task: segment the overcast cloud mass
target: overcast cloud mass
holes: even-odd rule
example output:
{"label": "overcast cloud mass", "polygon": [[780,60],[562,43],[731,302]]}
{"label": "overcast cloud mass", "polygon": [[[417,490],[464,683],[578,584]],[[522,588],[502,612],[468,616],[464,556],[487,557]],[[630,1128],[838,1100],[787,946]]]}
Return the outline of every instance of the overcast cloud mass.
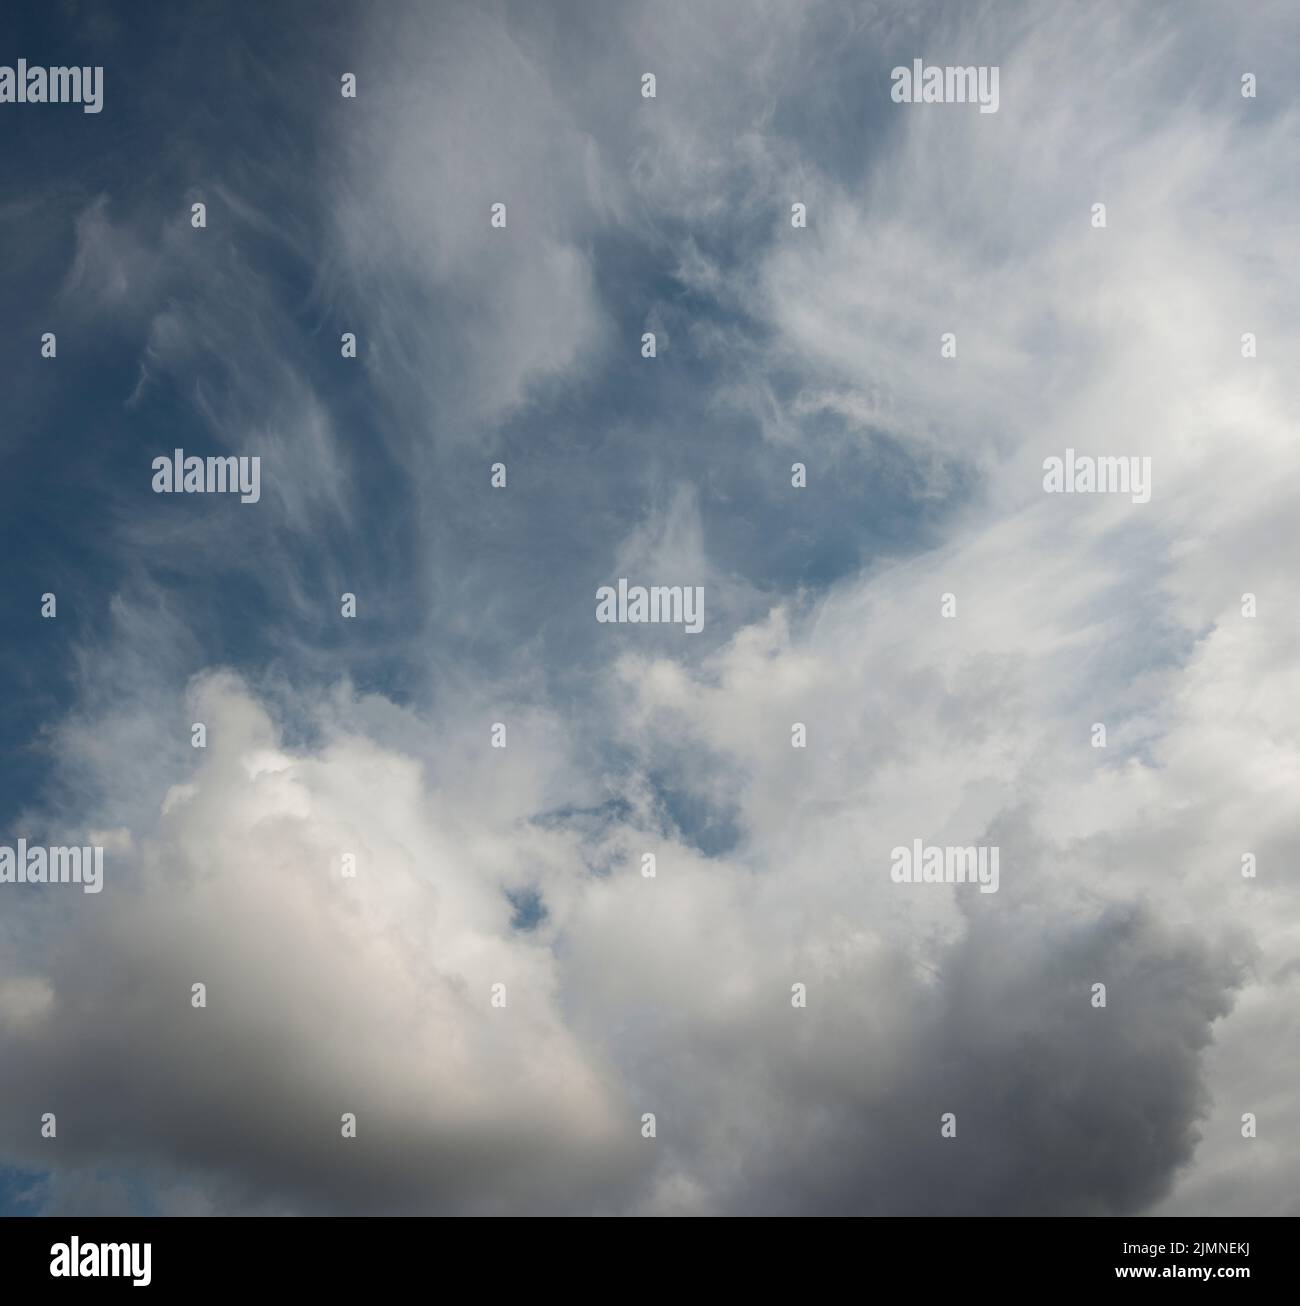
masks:
{"label": "overcast cloud mass", "polygon": [[[6,384],[0,452],[1,843],[102,845],[104,888],[0,883],[0,1209],[2,1213],[1300,1214],[1300,668],[1299,115],[1294,70],[1300,15],[1290,1],[1062,5],[885,0],[693,0],[118,6],[65,1],[0,16],[0,63],[103,65],[103,108],[0,103],[0,348]],[[261,498],[153,493],[151,462],[174,451],[261,457]],[[619,581],[704,587],[704,627],[597,623],[596,590]],[[891,850],[917,841],[1001,849],[999,889],[893,882]],[[1044,493],[1044,460],[1066,452],[1151,458],[1151,497]],[[914,62],[1000,68],[1000,107],[891,101],[891,69]]]}

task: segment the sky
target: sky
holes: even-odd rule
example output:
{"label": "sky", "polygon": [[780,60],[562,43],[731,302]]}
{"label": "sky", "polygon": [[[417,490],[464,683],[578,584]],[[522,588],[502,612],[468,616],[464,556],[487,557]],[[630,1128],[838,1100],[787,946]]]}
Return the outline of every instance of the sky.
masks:
{"label": "sky", "polygon": [[[103,887],[0,882],[0,1214],[1300,1215],[1300,702],[1297,105],[1294,4],[725,0],[110,4],[60,0],[0,14],[0,65],[103,67],[103,105],[0,103],[0,346],[6,397],[0,431],[0,845],[102,847]],[[897,102],[891,70],[922,62],[998,69],[999,105]],[[155,492],[154,458],[258,457],[260,497]],[[619,582],[702,591],[703,625],[598,621],[599,589]],[[913,844],[998,850],[998,885],[899,882],[890,869]],[[1044,465],[1068,452],[1148,466],[1150,495],[1047,492]]]}

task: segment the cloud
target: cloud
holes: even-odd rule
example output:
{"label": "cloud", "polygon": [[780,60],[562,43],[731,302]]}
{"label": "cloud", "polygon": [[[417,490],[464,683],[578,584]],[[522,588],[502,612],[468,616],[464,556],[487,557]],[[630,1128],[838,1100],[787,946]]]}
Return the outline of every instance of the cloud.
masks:
{"label": "cloud", "polygon": [[[337,738],[315,757],[285,753],[265,713],[230,679],[216,676],[195,686],[192,712],[208,723],[210,745],[183,792],[171,789],[153,829],[138,836],[129,854],[107,854],[112,905],[101,915],[66,908],[53,954],[4,986],[6,1057],[24,1065],[22,1098],[13,1120],[57,1112],[61,1168],[122,1159],[203,1174],[219,1194],[304,1208],[443,1209],[568,1200],[626,1161],[632,1135],[617,1128],[618,1098],[601,1065],[577,1047],[556,1010],[554,960],[545,949],[511,935],[503,850],[459,840],[465,821],[424,802],[418,762],[356,739]],[[350,1154],[339,1130],[343,1111],[358,1114],[360,1148]],[[507,1009],[490,1007],[490,986],[507,985]],[[191,984],[207,985],[208,1007],[191,1007]],[[355,882],[340,874],[345,850],[359,861]],[[38,1163],[46,1157],[22,1144],[17,1128],[8,1141]]]}
{"label": "cloud", "polygon": [[[119,1209],[140,1199],[174,1211],[1083,1214],[1295,1211],[1286,1163],[1300,1120],[1293,1076],[1296,824],[1295,501],[1291,196],[1274,163],[1297,148],[1292,106],[1238,96],[1239,67],[1279,87],[1290,11],[1266,4],[1244,26],[1203,5],[1179,15],[982,12],[825,5],[640,5],[600,25],[524,5],[411,7],[349,35],[360,97],[322,110],[307,162],[253,138],[210,193],[224,217],[198,247],[183,224],[81,206],[66,287],[90,321],[123,314],[143,369],[129,417],[152,439],[176,423],[269,460],[264,512],[237,528],[215,511],[169,514],[112,483],[106,618],[79,636],[74,704],[42,734],[50,783],[17,814],[17,833],[98,834],[110,849],[103,895],[24,894],[0,920],[0,1061],[23,1067],[0,1121],[0,1155],[51,1174],[32,1189],[46,1210]],[[928,40],[1004,71],[997,115],[888,103],[887,74]],[[599,626],[594,587],[618,578],[705,586],[706,634]],[[1067,449],[1153,458],[1152,502],[1042,494],[1042,460]],[[891,882],[890,851],[914,841],[1001,849],[999,892]],[[334,340],[357,329],[360,367],[341,374]],[[663,329],[661,357],[639,359],[640,330]],[[336,617],[342,590],[358,593],[362,619]],[[497,456],[511,467],[507,491],[486,485]],[[808,229],[788,226],[792,201],[809,203]]]}
{"label": "cloud", "polygon": [[[1032,834],[1002,835],[1011,891],[964,923],[959,901],[889,908],[884,861],[853,845],[854,819],[809,821],[796,802],[786,825],[811,837],[786,867],[763,866],[759,848],[730,859],[700,857],[651,806],[636,802],[591,825],[562,816],[541,825],[527,814],[556,808],[556,741],[515,769],[456,768],[431,786],[419,760],[325,718],[317,746],[295,750],[239,681],[220,675],[195,683],[187,714],[208,724],[209,748],[180,788],[170,787],[151,826],[109,854],[103,897],[62,907],[57,928],[6,983],[5,994],[49,994],[5,1027],[4,1056],[26,1068],[4,1146],[27,1166],[47,1158],[30,1122],[49,1109],[60,1117],[59,1170],[128,1162],[157,1172],[160,1186],[196,1185],[219,1210],[876,1210],[888,1191],[892,1209],[1136,1210],[1189,1154],[1202,1099],[1197,1058],[1239,979],[1230,944],[1208,945],[1136,905],[1107,908],[1045,886]],[[513,930],[510,892],[527,885],[541,897],[547,918],[532,931]],[[954,1109],[976,1142],[939,1152],[938,1114]],[[1125,1162],[1101,1165],[1079,1138],[1081,1113]],[[1088,987],[1100,974],[1110,983],[1112,1008],[1092,1011]],[[472,758],[476,748],[452,726],[442,746]],[[358,1113],[358,1140],[339,1137],[341,1112]],[[657,851],[656,879],[639,874],[639,851]],[[657,1114],[657,1140],[639,1138],[641,1112]],[[809,1009],[790,1007],[793,982],[809,985]],[[358,856],[356,880],[341,875],[341,852]],[[190,1006],[192,983],[207,984],[207,1008]],[[507,985],[508,1007],[492,1008],[492,984]],[[1036,1103],[1027,1135],[1021,1101]],[[789,1127],[805,1103],[814,1120]],[[535,788],[546,765],[551,793]]]}

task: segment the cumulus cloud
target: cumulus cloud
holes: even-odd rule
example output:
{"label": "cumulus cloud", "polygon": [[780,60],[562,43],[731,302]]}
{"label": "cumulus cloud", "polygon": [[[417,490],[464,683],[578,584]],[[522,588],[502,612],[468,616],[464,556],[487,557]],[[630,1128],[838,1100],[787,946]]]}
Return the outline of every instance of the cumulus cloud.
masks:
{"label": "cumulus cloud", "polygon": [[[320,1210],[867,1210],[932,1208],[941,1175],[942,1208],[1124,1210],[1152,1196],[1171,1165],[1186,1159],[1200,1098],[1195,1060],[1236,979],[1227,953],[1157,924],[1147,908],[1062,910],[1058,896],[982,912],[943,944],[911,952],[921,933],[904,918],[872,919],[887,882],[860,863],[760,873],[743,858],[702,858],[645,806],[599,821],[527,819],[561,795],[532,792],[494,771],[492,798],[475,798],[481,768],[432,787],[420,760],[329,720],[315,749],[289,750],[265,709],[230,675],[193,685],[189,713],[208,724],[210,745],[183,785],[169,787],[149,828],[109,850],[103,901],[61,903],[58,928],[3,980],[4,1060],[24,1067],[5,1146],[27,1165],[43,1158],[22,1122],[53,1110],[60,1121],[60,1171],[126,1161],[158,1172],[161,1191],[196,1183],[217,1209]],[[510,892],[527,886],[540,895],[547,919],[530,931],[513,927]],[[943,1151],[933,1126],[941,1109],[956,1109],[972,1150]],[[1125,1167],[1103,1165],[1079,1135],[1078,1115],[1091,1117]],[[1088,1010],[1087,987],[1097,973],[1109,977],[1118,1018]],[[662,1133],[653,1143],[638,1136],[642,1111],[654,1111]],[[339,1137],[342,1111],[358,1114],[356,1147]],[[658,876],[639,874],[640,849],[658,850]],[[790,1007],[791,983],[810,986],[809,1010]],[[207,1007],[191,1006],[191,984],[206,984]],[[345,851],[358,858],[355,880],[340,873]],[[1036,1102],[1029,1134],[1016,1103]],[[1073,1178],[1049,1195],[1055,1165]],[[496,983],[506,985],[506,1008],[490,1003]]]}

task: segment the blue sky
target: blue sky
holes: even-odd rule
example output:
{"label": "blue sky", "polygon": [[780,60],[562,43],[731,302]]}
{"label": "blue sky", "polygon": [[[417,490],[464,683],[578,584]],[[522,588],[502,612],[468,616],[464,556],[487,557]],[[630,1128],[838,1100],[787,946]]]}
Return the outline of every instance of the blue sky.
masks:
{"label": "blue sky", "polygon": [[[104,845],[106,892],[5,885],[0,931],[0,1058],[19,1069],[0,1118],[0,1210],[801,1212],[1294,1210],[1287,1168],[1300,1102],[1270,1051],[1295,1033],[1294,599],[1293,195],[1276,162],[1294,155],[1298,118],[1282,53],[1296,21],[1284,5],[1099,6],[1091,15],[1007,5],[775,3],[496,3],[23,7],[0,20],[0,63],[103,65],[104,109],[0,104],[8,192],[0,202],[0,349],[7,363],[0,640],[5,838]],[[999,893],[890,883],[889,850],[917,839],[1003,848]],[[1153,501],[1043,494],[1041,460],[1069,448],[1153,459]],[[1000,110],[890,102],[890,69],[913,61],[1001,67]],[[153,493],[150,462],[172,451],[261,458],[262,500]],[[705,629],[597,624],[596,590],[619,579],[704,589]],[[341,1111],[360,1111],[359,1160],[336,1152]],[[1245,848],[1271,869],[1257,884],[1235,871]],[[1270,1123],[1248,1147],[1238,1120],[1259,1109]],[[972,1123],[941,1141],[938,1116],[955,1108]],[[1103,1015],[1086,1002],[1098,978],[1118,995]],[[332,869],[345,849],[361,857],[355,884]],[[511,989],[508,1019],[486,1001],[495,982]],[[56,1102],[58,1142],[32,1124]]]}

